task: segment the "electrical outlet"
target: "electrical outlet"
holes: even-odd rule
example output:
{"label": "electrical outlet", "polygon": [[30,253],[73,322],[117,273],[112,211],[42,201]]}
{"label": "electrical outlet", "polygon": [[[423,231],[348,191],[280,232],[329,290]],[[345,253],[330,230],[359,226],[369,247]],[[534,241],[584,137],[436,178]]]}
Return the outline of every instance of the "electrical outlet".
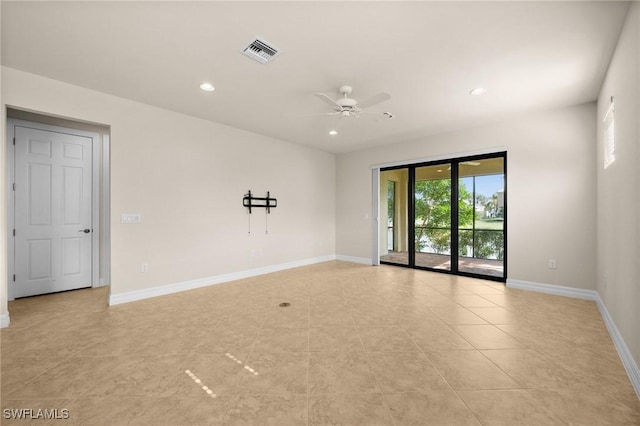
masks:
{"label": "electrical outlet", "polygon": [[549,259],[548,264],[548,268],[551,269],[556,269],[557,267],[557,261],[554,259]]}
{"label": "electrical outlet", "polygon": [[149,264],[147,263],[142,263],[141,266],[141,272],[144,273],[149,271]]}

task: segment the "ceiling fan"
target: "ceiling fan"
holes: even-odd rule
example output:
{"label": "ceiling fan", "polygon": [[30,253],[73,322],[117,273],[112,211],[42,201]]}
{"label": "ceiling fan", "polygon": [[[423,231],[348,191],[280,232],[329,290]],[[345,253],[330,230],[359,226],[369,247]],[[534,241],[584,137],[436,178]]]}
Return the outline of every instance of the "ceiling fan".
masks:
{"label": "ceiling fan", "polygon": [[392,119],[396,116],[389,112],[373,112],[365,111],[362,109],[378,104],[391,98],[390,94],[383,92],[379,93],[359,102],[355,99],[349,97],[352,92],[352,86],[344,85],[339,88],[340,97],[335,100],[329,96],[323,93],[315,93],[315,96],[332,107],[333,112],[321,114],[322,115],[335,115],[343,118],[354,117],[358,117],[362,114],[371,114],[380,115],[388,119]]}

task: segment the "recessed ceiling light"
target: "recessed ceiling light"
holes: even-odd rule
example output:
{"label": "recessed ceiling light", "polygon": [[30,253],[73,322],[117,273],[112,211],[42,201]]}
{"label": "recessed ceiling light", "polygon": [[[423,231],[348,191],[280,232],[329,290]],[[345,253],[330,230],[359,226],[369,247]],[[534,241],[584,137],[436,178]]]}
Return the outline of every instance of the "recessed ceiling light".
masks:
{"label": "recessed ceiling light", "polygon": [[215,90],[215,88],[211,83],[207,82],[203,82],[200,86],[200,88],[204,91],[211,92]]}
{"label": "recessed ceiling light", "polygon": [[339,133],[335,130],[332,130],[328,132],[330,134],[328,135],[334,136],[338,134]]}
{"label": "recessed ceiling light", "polygon": [[469,93],[472,95],[481,95],[487,92],[487,89],[482,87],[472,89]]}

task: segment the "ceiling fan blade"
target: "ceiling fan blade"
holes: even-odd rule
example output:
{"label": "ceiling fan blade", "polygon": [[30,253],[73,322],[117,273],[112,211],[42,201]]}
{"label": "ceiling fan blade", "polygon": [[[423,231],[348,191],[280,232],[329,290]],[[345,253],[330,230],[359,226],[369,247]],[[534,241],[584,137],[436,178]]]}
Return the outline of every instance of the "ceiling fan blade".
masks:
{"label": "ceiling fan blade", "polygon": [[385,92],[381,92],[368,98],[360,102],[356,105],[360,108],[365,108],[382,102],[390,99],[391,95]]}
{"label": "ceiling fan blade", "polygon": [[327,95],[323,93],[315,93],[315,96],[319,99],[328,104],[332,106],[332,108],[339,110],[343,109],[342,108],[337,102]]}
{"label": "ceiling fan blade", "polygon": [[341,114],[341,112],[337,111],[333,112],[324,113],[306,114],[296,114],[295,117],[309,117],[328,116],[335,116]]}
{"label": "ceiling fan blade", "polygon": [[358,114],[363,114],[374,115],[388,119],[392,119],[395,118],[395,115],[389,112],[382,112],[366,111],[360,110],[359,109]]}

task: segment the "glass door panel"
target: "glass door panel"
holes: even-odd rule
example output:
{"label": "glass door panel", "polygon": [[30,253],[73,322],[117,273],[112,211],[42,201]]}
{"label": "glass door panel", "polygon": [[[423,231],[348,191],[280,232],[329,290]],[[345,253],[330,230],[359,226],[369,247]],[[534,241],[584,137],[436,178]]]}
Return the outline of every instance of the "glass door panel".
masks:
{"label": "glass door panel", "polygon": [[451,163],[434,165],[415,168],[414,199],[414,244],[415,266],[446,270],[451,270]]}
{"label": "glass door panel", "polygon": [[504,221],[505,215],[504,190],[505,186],[504,161],[502,157],[471,161],[463,161],[459,163],[458,177],[458,271],[462,272],[499,277],[504,277]]}
{"label": "glass door panel", "polygon": [[407,201],[409,172],[407,168],[401,169],[385,170],[380,172],[380,203],[379,222],[380,226],[379,235],[379,253],[381,262],[405,265],[409,265],[408,230],[408,205]]}

